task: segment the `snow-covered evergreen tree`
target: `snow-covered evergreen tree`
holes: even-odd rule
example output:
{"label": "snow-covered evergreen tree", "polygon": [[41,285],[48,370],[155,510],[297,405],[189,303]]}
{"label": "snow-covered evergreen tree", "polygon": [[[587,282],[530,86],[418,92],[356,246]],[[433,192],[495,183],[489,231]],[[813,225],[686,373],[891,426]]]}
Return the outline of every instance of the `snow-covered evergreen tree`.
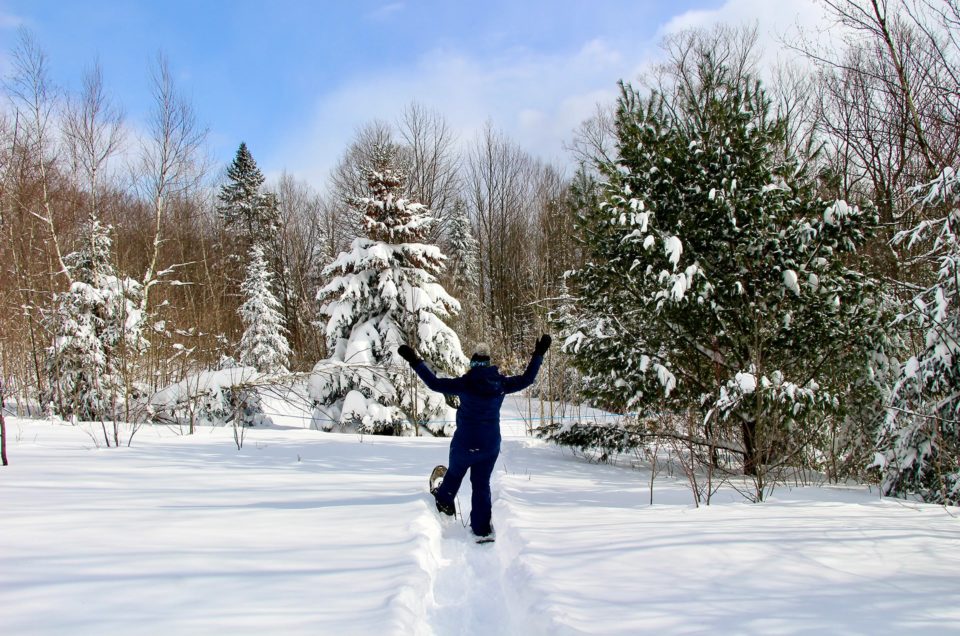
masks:
{"label": "snow-covered evergreen tree", "polygon": [[960,503],[960,175],[949,166],[931,183],[920,189],[924,207],[941,213],[898,235],[895,240],[910,247],[925,246],[920,259],[932,265],[937,274],[934,282],[915,296],[909,308],[896,319],[902,325],[920,332],[919,351],[907,359],[893,388],[892,404],[880,442],[879,466],[884,470],[883,488],[885,493],[901,495],[915,493],[930,501],[955,505]]}
{"label": "snow-covered evergreen tree", "polygon": [[[695,83],[679,86],[674,96],[655,92],[646,99],[625,86],[617,112],[618,158],[614,164],[596,166],[604,179],[602,201],[582,211],[579,231],[589,253],[588,264],[570,277],[579,301],[577,321],[568,330],[564,347],[584,374],[586,391],[598,404],[644,414],[679,413],[709,426],[722,423],[745,451],[744,472],[757,475],[763,462],[774,454],[789,455],[827,412],[842,410],[845,387],[865,372],[869,328],[878,322],[870,279],[846,265],[875,220],[873,215],[840,201],[829,203],[816,199],[811,178],[786,147],[784,122],[772,116],[768,100],[759,84],[747,78],[738,81],[708,54],[699,55]],[[700,431],[704,438],[717,434],[717,427]]]}
{"label": "snow-covered evergreen tree", "polygon": [[358,430],[366,432],[408,434],[414,430],[415,421],[425,422],[428,430],[438,435],[448,428],[446,403],[441,395],[426,390],[395,352],[401,343],[409,343],[441,374],[459,374],[466,364],[457,335],[443,321],[459,311],[459,305],[436,280],[445,258],[437,246],[421,243],[432,220],[428,208],[403,197],[404,175],[395,168],[396,147],[378,144],[365,171],[371,195],[354,199],[351,204],[361,215],[365,237],[354,239],[350,251],[341,253],[323,272],[330,281],[317,293],[322,313],[326,318],[326,337],[330,358],[316,364],[310,384],[311,396],[317,405],[314,422],[320,427]]}
{"label": "snow-covered evergreen tree", "polygon": [[262,191],[265,178],[257,166],[245,143],[241,143],[233,161],[227,170],[228,182],[221,187],[218,197],[219,203],[218,210],[226,227],[236,232],[241,241],[242,247],[247,249],[256,244],[263,246],[271,246],[276,239],[279,226],[279,207],[274,193]]}
{"label": "snow-covered evergreen tree", "polygon": [[479,248],[479,243],[474,235],[466,208],[462,201],[458,201],[450,213],[447,226],[448,262],[448,271],[451,277],[463,291],[474,292],[479,284],[479,266],[478,262]]}
{"label": "snow-covered evergreen tree", "polygon": [[48,325],[54,339],[47,351],[46,368],[49,384],[49,393],[45,398],[61,416],[73,416],[83,420],[115,417],[114,411],[125,399],[124,368],[146,345],[143,335],[143,323],[140,301],[142,292],[140,284],[129,278],[118,278],[112,264],[112,242],[109,235],[110,228],[92,217],[81,229],[81,249],[67,255],[64,259],[71,277],[70,289],[56,295],[54,313],[49,317]]}
{"label": "snow-covered evergreen tree", "polygon": [[444,280],[449,290],[459,299],[464,310],[459,313],[451,324],[466,342],[481,342],[487,340],[486,318],[487,314],[480,309],[481,301],[479,258],[479,243],[473,233],[465,204],[458,200],[453,206],[445,224],[444,233],[445,253],[448,259],[444,273]]}
{"label": "snow-covered evergreen tree", "polygon": [[258,243],[252,248],[246,272],[246,276],[241,288],[245,300],[239,309],[244,329],[239,348],[239,359],[241,364],[256,368],[259,372],[272,373],[286,372],[291,351],[285,333],[279,308],[280,305],[272,290],[272,278],[268,269],[263,249]]}

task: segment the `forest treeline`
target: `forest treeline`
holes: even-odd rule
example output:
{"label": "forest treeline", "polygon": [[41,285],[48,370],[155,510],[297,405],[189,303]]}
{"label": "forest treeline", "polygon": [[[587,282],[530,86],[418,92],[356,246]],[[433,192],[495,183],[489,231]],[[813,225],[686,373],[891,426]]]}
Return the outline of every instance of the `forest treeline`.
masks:
{"label": "forest treeline", "polygon": [[269,221],[262,227],[245,226],[230,198],[244,179],[209,160],[205,126],[177,85],[163,56],[151,66],[153,112],[135,136],[95,65],[72,95],[53,85],[46,55],[30,34],[21,34],[4,87],[9,104],[0,117],[0,358],[5,396],[47,412],[76,416],[79,407],[57,394],[76,321],[68,306],[100,307],[103,367],[111,417],[136,418],[131,409],[164,386],[241,357],[254,237],[264,233],[256,276],[269,277],[286,341],[283,370],[306,372],[331,355],[318,292],[331,282],[328,267],[365,231],[357,201],[371,198],[369,166],[388,147],[404,198],[422,204],[432,218],[421,242],[438,246],[447,259],[437,279],[462,309],[448,321],[465,348],[488,341],[506,367],[521,365],[538,333],[560,332],[566,345],[552,354],[538,390],[550,400],[588,401],[635,418],[624,428],[555,424],[550,434],[565,444],[611,450],[637,449],[654,438],[678,445],[698,467],[741,470],[757,478],[760,497],[774,465],[811,468],[837,478],[881,476],[889,493],[918,492],[932,500],[956,501],[960,492],[956,341],[955,230],[960,106],[960,8],[955,0],[824,0],[835,28],[849,35],[831,48],[802,33],[789,43],[799,61],[770,70],[752,27],[730,26],[674,34],[664,41],[662,60],[569,135],[570,166],[555,166],[534,156],[490,123],[473,139],[458,139],[443,114],[418,103],[398,104],[396,121],[373,121],[360,128],[324,184],[307,183],[288,174],[266,182],[255,165],[256,149],[242,145],[229,168],[240,166]]}

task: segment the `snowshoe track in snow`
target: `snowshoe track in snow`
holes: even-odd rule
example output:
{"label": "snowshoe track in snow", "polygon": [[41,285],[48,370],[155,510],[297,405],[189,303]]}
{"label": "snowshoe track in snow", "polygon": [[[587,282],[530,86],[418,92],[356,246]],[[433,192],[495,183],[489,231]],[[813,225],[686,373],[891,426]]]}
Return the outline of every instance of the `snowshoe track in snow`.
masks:
{"label": "snowshoe track in snow", "polygon": [[478,544],[466,521],[469,517],[469,508],[459,505],[470,501],[470,483],[466,482],[458,497],[458,516],[454,519],[433,514],[435,524],[440,530],[440,540],[431,542],[431,547],[438,552],[431,558],[436,564],[432,584],[432,602],[426,612],[427,625],[425,631],[439,636],[497,634],[530,634],[523,616],[515,616],[510,600],[505,567],[502,559],[503,547],[499,542]]}
{"label": "snowshoe track in snow", "polygon": [[531,636],[580,633],[557,621],[551,608],[530,588],[536,575],[520,556],[523,551],[523,541],[511,523],[513,512],[508,500],[500,496],[510,455],[509,444],[504,444],[503,454],[493,474],[494,520],[497,529],[496,541],[479,544],[469,528],[470,483],[467,479],[457,498],[457,518],[441,516],[433,509],[433,496],[428,496],[430,512],[430,548],[434,552],[425,559],[432,564],[431,589],[425,600],[423,632],[438,636],[515,635]]}
{"label": "snowshoe track in snow", "polygon": [[519,634],[510,616],[503,585],[503,573],[495,545],[477,545],[468,529],[462,528],[459,522],[445,522],[439,547],[441,554],[433,583],[434,606],[426,613],[432,632],[438,636],[458,634]]}

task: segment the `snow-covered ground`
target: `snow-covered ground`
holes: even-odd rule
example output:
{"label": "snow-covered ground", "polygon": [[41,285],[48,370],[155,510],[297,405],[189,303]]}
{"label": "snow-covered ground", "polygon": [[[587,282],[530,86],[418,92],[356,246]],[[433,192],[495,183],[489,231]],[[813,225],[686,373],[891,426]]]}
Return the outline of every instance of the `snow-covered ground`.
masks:
{"label": "snow-covered ground", "polygon": [[[519,634],[960,634],[960,510],[881,499],[865,489],[801,488],[779,490],[766,504],[748,504],[732,491],[720,491],[712,506],[694,508],[684,481],[658,477],[654,487],[655,505],[649,506],[648,472],[587,463],[551,446],[522,437],[525,401],[505,408],[505,448],[494,477],[496,544],[476,545],[460,522],[440,520],[424,487],[431,467],[445,462],[447,440],[424,438],[378,438],[320,433],[302,428],[293,409],[277,419],[277,427],[249,429],[239,452],[229,428],[205,429],[190,437],[162,427],[140,429],[131,448],[99,449],[85,425],[71,426],[8,417],[10,466],[0,471],[0,634]],[[468,510],[470,492],[461,492],[459,505]]]}

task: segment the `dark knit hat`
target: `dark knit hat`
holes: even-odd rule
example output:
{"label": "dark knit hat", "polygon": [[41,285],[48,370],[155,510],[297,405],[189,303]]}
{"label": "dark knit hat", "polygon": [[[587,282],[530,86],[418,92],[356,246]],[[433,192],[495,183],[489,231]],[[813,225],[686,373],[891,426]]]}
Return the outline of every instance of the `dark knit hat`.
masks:
{"label": "dark knit hat", "polygon": [[476,347],[470,361],[471,367],[484,366],[489,365],[491,360],[489,348],[486,343],[479,343]]}

